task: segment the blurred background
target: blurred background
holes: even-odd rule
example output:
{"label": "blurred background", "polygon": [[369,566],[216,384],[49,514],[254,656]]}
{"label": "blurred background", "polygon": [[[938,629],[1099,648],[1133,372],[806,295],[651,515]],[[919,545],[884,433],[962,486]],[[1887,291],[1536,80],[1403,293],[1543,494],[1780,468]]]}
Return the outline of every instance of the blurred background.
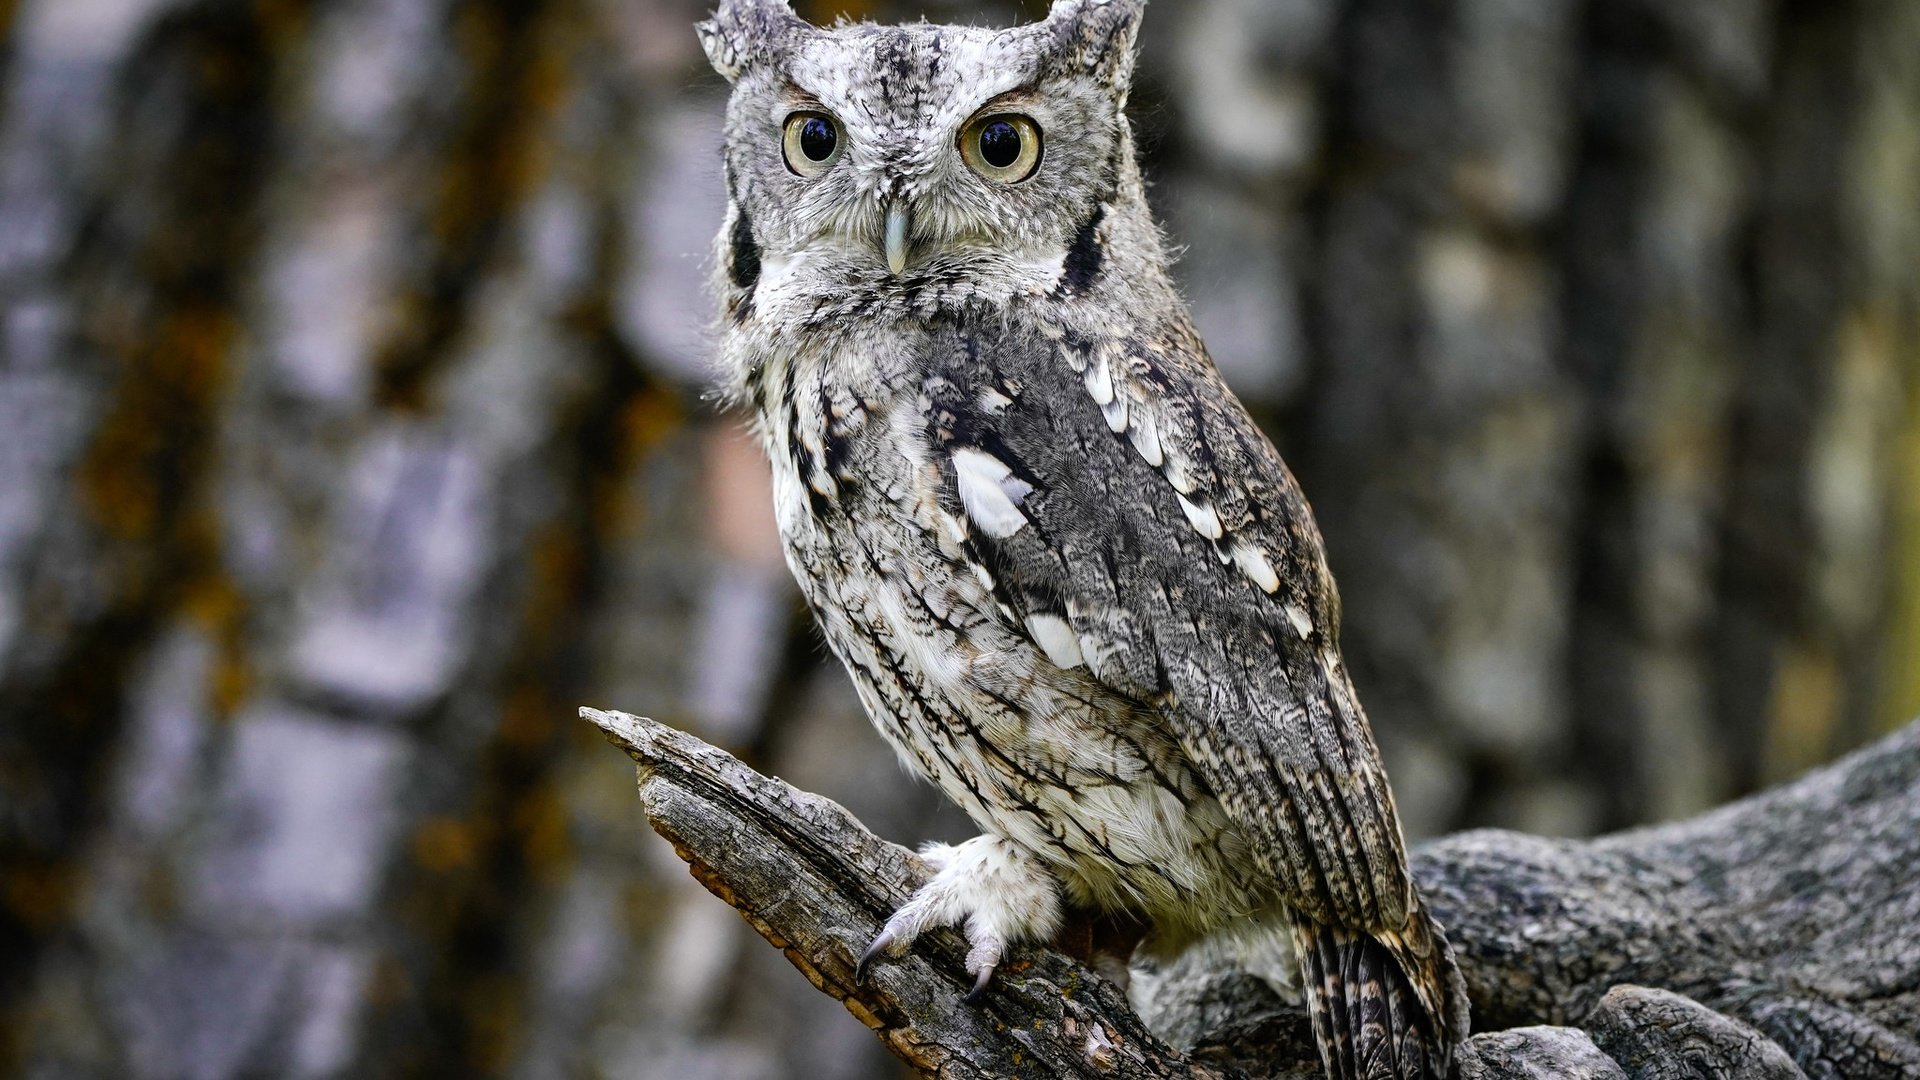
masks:
{"label": "blurred background", "polygon": [[[706,70],[690,28],[706,0],[0,0],[0,1074],[42,1077],[886,1078],[900,1075],[869,1034],[696,886],[638,815],[630,764],[573,714],[582,702],[660,717],[847,805],[894,840],[966,836],[966,823],[898,770],[813,635],[776,550],[759,452],[704,397],[723,84]],[[1578,835],[1689,813],[1821,763],[1920,710],[1920,3],[1877,0],[1153,0],[1135,109],[1158,211],[1187,253],[1180,270],[1215,358],[1294,464],[1319,514],[1346,600],[1346,650],[1416,836],[1487,824]],[[801,13],[1009,24],[1043,5],[816,1]]]}

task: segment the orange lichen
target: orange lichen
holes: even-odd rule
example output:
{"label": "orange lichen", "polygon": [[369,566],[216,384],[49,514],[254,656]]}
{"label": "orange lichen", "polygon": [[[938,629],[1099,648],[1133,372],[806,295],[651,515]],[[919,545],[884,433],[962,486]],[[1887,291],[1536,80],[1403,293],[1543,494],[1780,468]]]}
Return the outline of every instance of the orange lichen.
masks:
{"label": "orange lichen", "polygon": [[1836,728],[1842,700],[1841,674],[1832,652],[1806,643],[1789,649],[1776,667],[1766,739],[1766,774],[1769,781],[1784,780],[1826,760],[1830,755],[1830,741]]}
{"label": "orange lichen", "polygon": [[412,837],[411,850],[415,862],[428,871],[441,874],[470,869],[477,863],[479,843],[477,832],[472,823],[451,816],[436,816],[423,821],[415,830]]}
{"label": "orange lichen", "polygon": [[[251,694],[255,676],[248,648],[247,598],[232,579],[214,570],[194,577],[184,584],[179,609],[183,617],[201,629],[217,644],[218,654],[209,675],[209,696],[214,713],[219,717],[231,716]],[[217,559],[209,536],[204,544],[188,545],[199,550],[204,557],[191,560],[201,565],[212,566]]]}
{"label": "orange lichen", "polygon": [[[1892,559],[1893,579],[1884,665],[1884,688],[1878,716],[1880,729],[1891,732],[1920,714],[1920,664],[1913,659],[1920,654],[1920,386],[1909,387],[1903,426],[1896,450],[1896,520]],[[1920,354],[1913,358],[1914,369],[1920,370]]]}
{"label": "orange lichen", "polygon": [[62,864],[29,864],[13,866],[4,878],[0,878],[6,909],[18,922],[37,932],[47,932],[67,916],[74,896],[75,883],[73,868]]}
{"label": "orange lichen", "polygon": [[561,631],[577,613],[579,592],[586,570],[582,543],[569,522],[551,522],[533,539],[528,556],[530,574],[522,618],[528,633],[546,639]]}
{"label": "orange lichen", "polygon": [[567,808],[559,793],[550,786],[537,786],[526,791],[515,804],[510,817],[511,825],[530,875],[540,881],[550,883],[560,880],[569,868],[573,851]]}
{"label": "orange lichen", "polygon": [[609,538],[628,537],[639,531],[643,524],[630,511],[637,509],[630,500],[631,484],[626,480],[638,463],[647,460],[652,451],[685,427],[685,411],[677,395],[657,386],[643,385],[641,389],[626,399],[615,416],[616,434],[605,479],[594,486],[590,504],[593,526],[597,534]]}
{"label": "orange lichen", "polygon": [[162,504],[180,497],[186,480],[195,474],[236,327],[232,313],[202,305],[172,311],[156,321],[149,342],[130,346],[122,358],[121,375],[78,476],[82,501],[104,533],[118,540],[150,540],[164,517],[180,508]]}
{"label": "orange lichen", "polygon": [[523,1002],[524,990],[518,978],[502,973],[488,973],[472,976],[461,986],[462,1014],[467,1022],[470,1035],[469,1060],[477,1072],[487,1075],[504,1074],[512,1063],[520,1032],[524,1030]]}
{"label": "orange lichen", "polygon": [[685,412],[678,397],[662,388],[648,388],[633,396],[622,413],[623,456],[630,460],[639,460],[670,436],[681,430],[685,422]]}
{"label": "orange lichen", "polygon": [[520,685],[507,692],[497,736],[503,748],[524,752],[543,746],[554,734],[559,707],[542,686]]}

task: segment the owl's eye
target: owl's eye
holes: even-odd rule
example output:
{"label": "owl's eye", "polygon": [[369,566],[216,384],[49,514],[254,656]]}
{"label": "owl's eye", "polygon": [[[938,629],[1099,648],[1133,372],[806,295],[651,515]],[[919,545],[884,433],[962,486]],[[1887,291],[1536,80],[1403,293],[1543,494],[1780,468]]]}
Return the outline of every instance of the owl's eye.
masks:
{"label": "owl's eye", "polygon": [[1016,114],[997,114],[976,118],[962,130],[959,142],[962,157],[973,171],[989,181],[1010,184],[1024,180],[1035,172],[1041,157],[1041,136],[1038,128],[1030,118]]}
{"label": "owl's eye", "polygon": [[803,177],[818,176],[837,161],[843,150],[838,124],[830,117],[816,112],[799,112],[789,116],[784,125],[783,156],[789,170]]}

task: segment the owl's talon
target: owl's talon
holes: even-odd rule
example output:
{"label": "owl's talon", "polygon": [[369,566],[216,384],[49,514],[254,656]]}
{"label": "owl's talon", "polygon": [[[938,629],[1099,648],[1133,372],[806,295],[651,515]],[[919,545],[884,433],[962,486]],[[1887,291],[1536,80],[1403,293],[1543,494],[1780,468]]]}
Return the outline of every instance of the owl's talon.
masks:
{"label": "owl's talon", "polygon": [[998,965],[989,965],[981,969],[978,973],[973,987],[962,999],[963,1003],[969,1005],[979,1005],[983,1003],[988,988]]}
{"label": "owl's talon", "polygon": [[871,963],[877,958],[883,955],[893,943],[894,937],[890,929],[883,928],[859,957],[853,975],[853,981],[856,986],[865,986]]}
{"label": "owl's talon", "polygon": [[1005,941],[999,934],[970,922],[968,926],[969,950],[965,963],[966,970],[977,977],[972,989],[962,999],[969,1004],[977,1004],[982,1000],[1005,952]]}
{"label": "owl's talon", "polygon": [[1054,879],[1016,847],[999,837],[981,836],[959,845],[935,845],[923,854],[938,872],[895,912],[855,964],[854,984],[864,985],[873,961],[883,956],[902,956],[924,931],[938,927],[961,927],[969,945],[964,967],[976,980],[963,1000],[976,1004],[982,999],[1009,945],[1051,938],[1062,918]]}

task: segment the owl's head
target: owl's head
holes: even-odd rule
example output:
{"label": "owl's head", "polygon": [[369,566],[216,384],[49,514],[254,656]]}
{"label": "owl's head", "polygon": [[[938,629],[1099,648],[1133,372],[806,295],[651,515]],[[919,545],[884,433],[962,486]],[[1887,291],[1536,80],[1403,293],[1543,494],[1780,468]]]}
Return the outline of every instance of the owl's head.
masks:
{"label": "owl's head", "polygon": [[892,287],[920,278],[1017,281],[1058,267],[1077,235],[1135,171],[1124,108],[1131,77],[1135,34],[1145,0],[1056,0],[1044,21],[1002,30],[956,26],[847,24],[818,28],[795,16],[784,0],[722,0],[716,14],[697,29],[712,65],[734,85],[728,113],[725,157],[731,205],[729,236],[737,258],[744,243],[770,278],[785,280],[800,272],[817,285]]}

